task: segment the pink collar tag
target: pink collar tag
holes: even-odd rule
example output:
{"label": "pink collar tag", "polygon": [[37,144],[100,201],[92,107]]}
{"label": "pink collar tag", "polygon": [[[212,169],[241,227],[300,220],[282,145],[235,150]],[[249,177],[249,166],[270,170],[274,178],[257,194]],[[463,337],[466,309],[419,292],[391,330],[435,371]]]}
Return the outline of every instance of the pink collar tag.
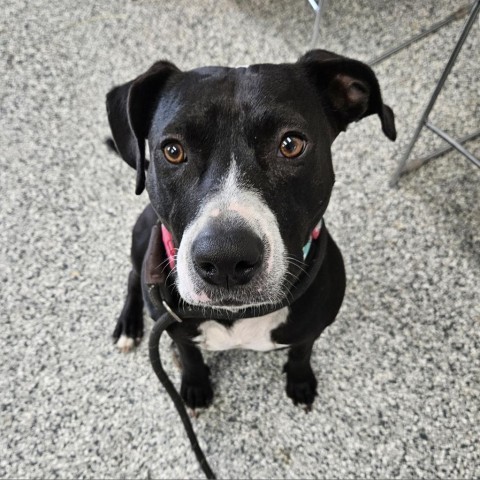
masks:
{"label": "pink collar tag", "polygon": [[313,240],[317,240],[320,235],[321,230],[323,222],[323,219],[321,219],[317,225],[313,230],[311,234],[311,236]]}
{"label": "pink collar tag", "polygon": [[172,236],[170,232],[166,228],[162,223],[161,228],[162,234],[162,238],[165,249],[169,262],[169,267],[173,270],[175,266],[175,248]]}

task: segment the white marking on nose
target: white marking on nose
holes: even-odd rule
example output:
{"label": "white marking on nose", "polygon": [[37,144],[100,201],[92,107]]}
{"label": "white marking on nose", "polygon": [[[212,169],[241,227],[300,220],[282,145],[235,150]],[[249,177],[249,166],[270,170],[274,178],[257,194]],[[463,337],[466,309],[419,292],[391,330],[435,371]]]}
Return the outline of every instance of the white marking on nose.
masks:
{"label": "white marking on nose", "polygon": [[253,232],[262,240],[267,257],[263,269],[257,275],[255,281],[251,286],[256,289],[261,287],[263,293],[261,301],[251,298],[245,304],[253,305],[263,303],[268,303],[279,296],[286,270],[285,249],[276,217],[257,191],[242,184],[242,179],[234,155],[227,174],[224,178],[222,189],[207,199],[205,204],[193,222],[186,228],[177,253],[177,287],[182,298],[188,303],[204,305],[212,302],[211,297],[215,296],[210,292],[207,296],[208,287],[195,270],[191,252],[194,241],[213,218],[227,227],[236,221],[234,217],[239,215]]}

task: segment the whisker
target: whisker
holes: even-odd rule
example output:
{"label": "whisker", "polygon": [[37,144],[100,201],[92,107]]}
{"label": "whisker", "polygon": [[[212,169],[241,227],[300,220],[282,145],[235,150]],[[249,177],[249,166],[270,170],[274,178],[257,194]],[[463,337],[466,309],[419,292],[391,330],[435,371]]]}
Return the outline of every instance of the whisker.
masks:
{"label": "whisker", "polygon": [[299,279],[298,275],[296,275],[291,272],[288,272],[287,270],[286,274],[291,276],[292,278],[293,276],[294,281],[298,281]]}
{"label": "whisker", "polygon": [[307,270],[303,268],[298,265],[294,265],[298,268],[299,268],[302,273],[308,276],[310,276],[310,274]]}
{"label": "whisker", "polygon": [[166,284],[168,280],[171,275],[175,273],[174,272],[176,273],[176,266],[174,266],[174,268],[170,271],[165,280],[165,282]]}
{"label": "whisker", "polygon": [[159,268],[163,265],[168,264],[166,263],[170,260],[168,258],[164,260],[161,263],[154,267],[154,271],[155,270]]}
{"label": "whisker", "polygon": [[289,255],[284,258],[288,261],[289,260],[298,264],[303,265],[301,266],[305,266],[307,265],[305,261]]}
{"label": "whisker", "polygon": [[300,262],[296,259],[292,258],[288,257],[290,258],[287,258],[287,266],[290,265],[292,265],[298,268],[303,272],[306,272],[305,268],[308,266],[303,262]]}

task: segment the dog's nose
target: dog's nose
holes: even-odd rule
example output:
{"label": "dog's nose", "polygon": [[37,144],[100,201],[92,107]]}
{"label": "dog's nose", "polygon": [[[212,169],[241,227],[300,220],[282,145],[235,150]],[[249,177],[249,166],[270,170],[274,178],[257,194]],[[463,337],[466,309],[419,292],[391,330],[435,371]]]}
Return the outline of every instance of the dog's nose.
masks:
{"label": "dog's nose", "polygon": [[212,224],[198,235],[192,246],[192,256],[195,268],[200,277],[211,284],[227,288],[237,285],[244,285],[252,279],[259,269],[263,261],[264,247],[262,241],[254,232],[244,227],[238,226],[227,229],[216,224]]}

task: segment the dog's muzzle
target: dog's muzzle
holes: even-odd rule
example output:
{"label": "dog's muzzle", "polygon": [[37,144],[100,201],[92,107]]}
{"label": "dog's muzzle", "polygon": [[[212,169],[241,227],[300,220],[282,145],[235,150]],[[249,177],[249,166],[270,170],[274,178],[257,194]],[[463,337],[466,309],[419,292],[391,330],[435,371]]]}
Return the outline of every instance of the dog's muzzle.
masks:
{"label": "dog's muzzle", "polygon": [[[188,304],[180,298],[178,291],[170,274],[171,270],[165,267],[165,262],[170,259],[170,266],[174,261],[173,256],[174,252],[170,235],[166,229],[158,223],[152,229],[149,245],[145,256],[143,270],[143,281],[147,289],[148,296],[154,307],[160,311],[166,310],[178,321],[189,319],[198,318],[215,320],[222,319],[234,320],[244,318],[251,318],[266,315],[287,306],[291,305],[306,292],[316,277],[321,267],[326,252],[328,233],[322,220],[314,230],[308,243],[305,247],[306,254],[305,262],[306,268],[300,276],[297,282],[293,285],[281,300],[277,302],[234,310],[221,310],[217,308],[206,306],[196,306]],[[162,236],[162,230],[167,233]]]}

